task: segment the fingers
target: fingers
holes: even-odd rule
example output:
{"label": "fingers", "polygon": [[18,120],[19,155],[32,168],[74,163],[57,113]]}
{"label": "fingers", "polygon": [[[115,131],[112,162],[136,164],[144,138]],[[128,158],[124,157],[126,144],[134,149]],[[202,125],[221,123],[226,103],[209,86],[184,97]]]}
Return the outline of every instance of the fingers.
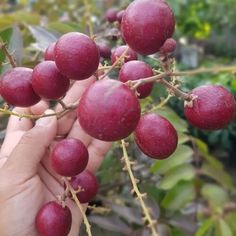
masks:
{"label": "fingers", "polygon": [[[76,81],[68,92],[64,99],[63,100],[64,103],[68,105],[74,103],[78,101],[83,93],[87,87],[93,83],[93,82],[97,79],[93,76],[88,79],[81,81]],[[76,112],[74,111],[72,111],[66,115],[59,120],[58,123],[58,135],[67,135],[70,130],[76,118]],[[62,109],[60,105],[59,104],[56,108],[56,112],[57,111]]]}
{"label": "fingers", "polygon": [[[20,141],[14,149],[12,153],[3,167],[10,171],[16,175],[19,175],[22,179],[26,178],[30,178],[32,176],[37,173],[38,166],[46,151],[48,147],[54,138],[56,134],[57,128],[57,121],[55,115],[50,117],[46,117],[42,118],[37,121],[35,126],[24,134]],[[49,110],[45,114],[53,113],[53,111]]]}

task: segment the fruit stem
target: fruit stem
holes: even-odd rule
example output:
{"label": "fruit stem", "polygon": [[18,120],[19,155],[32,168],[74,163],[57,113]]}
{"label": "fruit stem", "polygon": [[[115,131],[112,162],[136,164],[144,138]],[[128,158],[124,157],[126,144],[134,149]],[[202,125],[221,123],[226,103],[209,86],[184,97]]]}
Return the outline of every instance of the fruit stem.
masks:
{"label": "fruit stem", "polygon": [[88,1],[89,0],[84,0],[83,3],[84,1],[85,11],[85,16],[86,18],[89,31],[90,38],[93,39],[94,39],[94,34],[93,25],[91,21],[91,13],[90,11],[91,7]]}
{"label": "fruit stem", "polygon": [[7,48],[7,44],[6,44],[2,42],[0,42],[0,50],[2,50],[4,54],[5,54],[8,59],[10,63],[13,68],[17,67],[17,66],[13,57],[10,52],[9,52]]}
{"label": "fruit stem", "polygon": [[85,213],[83,209],[83,207],[79,200],[78,199],[76,195],[76,192],[71,185],[67,179],[64,179],[66,185],[71,193],[72,196],[82,215],[84,223],[86,227],[86,229],[88,236],[92,236],[91,227],[91,226]]}
{"label": "fruit stem", "polygon": [[104,75],[100,78],[98,79],[101,80],[105,78],[118,64],[119,66],[119,64],[125,57],[129,49],[127,46],[127,49],[122,53],[120,57],[118,57],[116,61],[112,64],[112,67],[111,65],[106,73],[104,73]]}
{"label": "fruit stem", "polygon": [[156,227],[157,221],[153,219],[152,218],[148,208],[145,203],[144,198],[146,197],[146,193],[141,193],[137,185],[138,180],[134,177],[134,175],[132,171],[132,166],[131,168],[132,163],[130,162],[126,147],[126,144],[124,140],[121,140],[121,143],[123,152],[123,156],[122,160],[123,160],[125,164],[125,168],[124,169],[128,172],[133,188],[132,192],[133,192],[137,195],[137,199],[139,200],[144,216],[144,221],[146,221],[148,222],[148,226],[150,229],[152,233],[152,236],[159,236],[158,231],[157,233]]}

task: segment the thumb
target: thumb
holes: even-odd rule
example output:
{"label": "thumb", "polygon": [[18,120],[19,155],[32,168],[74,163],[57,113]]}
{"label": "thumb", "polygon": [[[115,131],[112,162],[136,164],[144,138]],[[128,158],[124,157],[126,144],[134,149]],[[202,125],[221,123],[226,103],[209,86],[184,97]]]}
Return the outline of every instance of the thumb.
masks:
{"label": "thumb", "polygon": [[[44,117],[36,121],[35,126],[30,130],[25,133],[9,157],[5,165],[5,167],[15,174],[19,175],[24,178],[29,178],[37,172],[38,166],[46,151],[53,139],[56,135],[57,127],[57,121],[55,115],[50,117]],[[49,114],[54,112],[51,110],[47,110],[44,114]]]}

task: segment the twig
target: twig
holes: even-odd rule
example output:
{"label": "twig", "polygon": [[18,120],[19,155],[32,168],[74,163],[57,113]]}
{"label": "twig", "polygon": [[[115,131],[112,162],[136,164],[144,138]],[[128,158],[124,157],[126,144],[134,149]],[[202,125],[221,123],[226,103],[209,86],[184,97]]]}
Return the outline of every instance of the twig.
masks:
{"label": "twig", "polygon": [[17,67],[17,66],[13,57],[10,53],[7,48],[7,44],[6,44],[2,42],[0,42],[0,50],[2,50],[4,54],[5,54],[8,59],[10,63],[13,68]]}
{"label": "twig", "polygon": [[137,199],[139,200],[144,216],[144,221],[146,221],[148,222],[148,226],[150,229],[152,233],[152,236],[159,236],[158,231],[157,233],[156,227],[157,221],[152,219],[151,215],[148,208],[145,203],[144,198],[146,197],[146,193],[141,193],[137,185],[138,180],[134,177],[131,166],[132,164],[129,159],[126,147],[126,144],[124,140],[121,140],[122,147],[123,153],[123,158],[122,158],[125,164],[125,168],[124,169],[128,172],[133,188],[132,192],[133,192],[137,195]]}
{"label": "twig", "polygon": [[94,38],[94,34],[93,25],[91,21],[91,14],[90,9],[91,7],[88,1],[89,0],[83,0],[86,12],[85,10],[85,16],[87,20],[87,24],[89,29],[89,34],[92,39]]}

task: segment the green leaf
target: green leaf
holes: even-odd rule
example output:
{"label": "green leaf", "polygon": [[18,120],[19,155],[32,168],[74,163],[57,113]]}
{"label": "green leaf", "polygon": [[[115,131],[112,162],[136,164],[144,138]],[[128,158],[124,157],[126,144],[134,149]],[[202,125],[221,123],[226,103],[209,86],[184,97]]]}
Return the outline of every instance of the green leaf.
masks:
{"label": "green leaf", "polygon": [[171,211],[176,211],[180,209],[186,205],[186,204],[194,199],[195,195],[194,187],[193,182],[182,182],[184,181],[180,182],[175,186],[171,189],[170,189],[164,198],[161,203],[161,206]]}
{"label": "green leaf", "polygon": [[66,23],[57,22],[53,22],[49,24],[48,25],[48,29],[51,30],[58,32],[62,34],[70,32],[77,31],[78,29],[78,25],[76,28]]}
{"label": "green leaf", "polygon": [[191,162],[193,153],[193,151],[189,146],[183,145],[178,145],[177,149],[176,150],[168,159],[156,161],[155,162],[152,166],[150,170],[150,171],[154,173],[163,174],[171,169],[183,164]]}
{"label": "green leaf", "polygon": [[193,179],[195,176],[195,172],[194,167],[190,164],[184,164],[171,169],[170,171],[166,172],[165,176],[162,178],[159,184],[159,188],[166,190],[168,190],[174,187],[179,181],[184,180],[188,181]]}
{"label": "green leaf", "polygon": [[230,190],[234,190],[233,182],[231,177],[230,176],[225,170],[221,169],[217,169],[217,170],[213,167],[208,164],[204,164],[201,170],[201,174],[205,175],[213,179],[224,187]]}
{"label": "green leaf", "polygon": [[230,227],[234,234],[235,236],[236,234],[236,223],[235,225],[236,219],[236,213],[228,213],[225,218],[225,219],[227,223]]}
{"label": "green leaf", "polygon": [[180,132],[178,132],[178,145],[183,144],[189,141],[190,139],[190,137],[184,133]]}
{"label": "green leaf", "polygon": [[223,204],[229,201],[229,196],[227,192],[222,188],[215,184],[206,184],[202,187],[201,192],[202,196],[208,200],[210,204],[214,206],[214,205],[218,207],[222,207]]}
{"label": "green leaf", "polygon": [[219,219],[216,223],[215,221],[216,235],[217,236],[233,236],[233,233],[231,229],[227,223],[222,219]]}
{"label": "green leaf", "polygon": [[157,112],[160,115],[164,117],[169,120],[176,129],[177,131],[182,132],[187,132],[188,130],[188,126],[187,122],[179,117],[173,110],[168,107],[163,107],[162,109],[158,109]]}
{"label": "green leaf", "polygon": [[205,236],[208,231],[213,227],[214,227],[214,221],[211,217],[210,219],[205,220],[203,223],[198,229],[195,236]]}

